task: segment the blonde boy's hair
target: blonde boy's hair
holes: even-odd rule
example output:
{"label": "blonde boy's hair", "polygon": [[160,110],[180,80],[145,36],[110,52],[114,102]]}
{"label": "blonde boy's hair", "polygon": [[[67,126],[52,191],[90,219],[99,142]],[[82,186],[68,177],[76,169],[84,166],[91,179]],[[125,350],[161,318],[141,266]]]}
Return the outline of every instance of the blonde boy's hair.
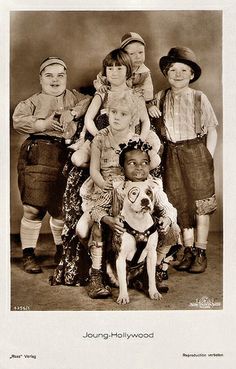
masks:
{"label": "blonde boy's hair", "polygon": [[112,108],[115,107],[126,106],[130,112],[131,114],[131,118],[130,127],[133,127],[132,128],[137,125],[139,120],[138,107],[138,100],[137,96],[134,95],[132,91],[125,91],[122,93],[118,92],[120,93],[112,92],[110,91],[108,95],[107,105],[106,107],[108,111]]}

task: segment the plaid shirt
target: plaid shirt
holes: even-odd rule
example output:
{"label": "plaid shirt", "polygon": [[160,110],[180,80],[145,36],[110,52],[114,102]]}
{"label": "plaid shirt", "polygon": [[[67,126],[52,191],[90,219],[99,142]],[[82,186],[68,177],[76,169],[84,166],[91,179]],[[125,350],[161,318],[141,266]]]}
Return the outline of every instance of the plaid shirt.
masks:
{"label": "plaid shirt", "polygon": [[[193,139],[197,137],[195,129],[194,118],[194,89],[188,88],[180,93],[174,94],[172,90],[168,90],[166,96],[163,108],[163,113],[167,139],[173,142],[185,140]],[[202,93],[201,98],[201,129],[203,134],[207,134],[208,128],[217,126],[218,122],[212,107],[206,95]],[[158,107],[159,105],[161,91],[155,95]]]}

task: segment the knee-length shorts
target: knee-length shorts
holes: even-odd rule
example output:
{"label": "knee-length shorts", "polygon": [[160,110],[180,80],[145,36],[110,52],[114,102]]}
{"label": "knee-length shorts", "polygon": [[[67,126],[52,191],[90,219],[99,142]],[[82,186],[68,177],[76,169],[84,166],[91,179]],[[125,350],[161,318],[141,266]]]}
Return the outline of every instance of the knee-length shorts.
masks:
{"label": "knee-length shorts", "polygon": [[177,210],[178,216],[178,223],[181,228],[191,228],[195,226],[196,214],[203,215],[212,213],[216,208],[216,203],[214,177],[214,168],[213,159],[204,142],[203,139],[197,138],[196,139],[184,141],[179,141],[176,143],[169,142],[165,143],[163,158],[163,181],[164,189],[167,194],[169,200]]}
{"label": "knee-length shorts", "polygon": [[64,143],[58,140],[34,138],[35,139],[27,138],[21,146],[18,162],[18,182],[22,203],[46,210],[51,216],[56,217],[61,215],[62,211],[62,201],[66,183],[66,179],[62,173],[63,168],[67,159],[67,155],[68,151]]}

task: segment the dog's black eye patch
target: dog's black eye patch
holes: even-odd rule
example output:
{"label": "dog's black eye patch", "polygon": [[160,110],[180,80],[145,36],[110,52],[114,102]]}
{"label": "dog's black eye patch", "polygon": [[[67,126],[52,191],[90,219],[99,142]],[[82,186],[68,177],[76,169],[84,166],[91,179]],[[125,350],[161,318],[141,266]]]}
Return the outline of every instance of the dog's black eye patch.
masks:
{"label": "dog's black eye patch", "polygon": [[140,191],[140,189],[136,187],[132,187],[129,191],[128,194],[128,198],[131,203],[134,203],[139,195]]}
{"label": "dog's black eye patch", "polygon": [[151,189],[147,189],[145,192],[148,197],[152,200],[153,200],[153,191]]}

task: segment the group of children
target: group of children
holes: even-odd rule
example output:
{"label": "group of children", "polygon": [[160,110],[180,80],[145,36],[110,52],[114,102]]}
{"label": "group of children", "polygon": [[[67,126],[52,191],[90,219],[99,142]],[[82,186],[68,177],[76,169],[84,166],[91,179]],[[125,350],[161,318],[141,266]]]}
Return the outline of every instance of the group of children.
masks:
{"label": "group of children", "polygon": [[[63,263],[63,227],[64,223],[62,207],[63,197],[66,187],[66,177],[61,173],[68,157],[75,167],[90,169],[90,175],[77,190],[80,197],[81,216],[76,220],[75,232],[81,243],[88,245],[92,263],[88,288],[88,293],[91,298],[101,298],[109,296],[111,292],[103,279],[102,264],[104,249],[103,225],[106,224],[113,232],[120,233],[124,232],[124,227],[119,217],[119,209],[123,199],[118,190],[127,181],[140,182],[151,178],[155,195],[155,210],[159,220],[159,243],[157,247],[157,287],[166,293],[168,288],[162,280],[167,278],[165,259],[171,252],[171,247],[182,240],[185,255],[175,269],[198,273],[204,272],[207,266],[206,248],[208,237],[210,215],[216,208],[213,159],[217,138],[216,127],[218,123],[210,103],[205,94],[189,87],[189,84],[197,80],[201,74],[201,69],[192,50],[186,47],[172,47],[168,54],[160,59],[159,66],[169,84],[169,88],[154,95],[150,71],[145,65],[145,42],[139,34],[130,31],[121,38],[120,47],[112,51],[104,58],[102,68],[94,82],[96,91],[93,97],[66,89],[67,67],[63,60],[57,57],[49,57],[40,64],[40,76],[41,92],[18,104],[13,115],[14,128],[20,133],[30,134],[21,147],[18,165],[19,185],[24,211],[20,229],[24,270],[29,273],[38,273],[43,272],[35,256],[35,250],[40,231],[42,220],[47,211],[50,215],[50,224],[56,248],[55,262]],[[79,137],[75,136],[76,130],[80,132]],[[68,155],[69,151],[73,151],[73,155]]]}

